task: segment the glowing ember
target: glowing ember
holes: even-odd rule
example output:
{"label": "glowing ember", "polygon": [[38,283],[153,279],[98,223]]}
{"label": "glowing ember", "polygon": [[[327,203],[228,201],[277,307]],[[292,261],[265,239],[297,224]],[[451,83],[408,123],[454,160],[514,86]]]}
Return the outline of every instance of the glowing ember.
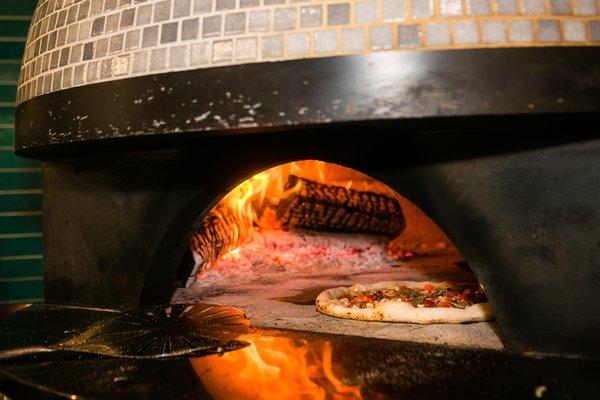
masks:
{"label": "glowing ember", "polygon": [[238,339],[252,343],[242,350],[227,353],[221,356],[213,356],[191,359],[191,364],[209,393],[216,399],[276,399],[288,400],[303,399],[310,400],[314,399],[355,400],[362,399],[359,387],[345,384],[337,376],[345,372],[333,362],[333,350],[330,342],[324,341],[309,342],[282,337],[262,336],[258,334],[246,334]]}

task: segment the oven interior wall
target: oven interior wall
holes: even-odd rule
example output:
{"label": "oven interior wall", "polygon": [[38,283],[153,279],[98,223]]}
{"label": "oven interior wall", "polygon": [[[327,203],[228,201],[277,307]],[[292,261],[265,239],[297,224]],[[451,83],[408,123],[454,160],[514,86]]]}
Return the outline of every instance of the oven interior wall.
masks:
{"label": "oven interior wall", "polygon": [[[600,255],[600,205],[597,200],[600,196],[600,141],[590,139],[571,144],[560,144],[566,137],[534,136],[529,140],[523,140],[531,133],[528,125],[511,131],[522,136],[481,138],[480,133],[428,134],[406,133],[400,142],[397,134],[368,126],[329,132],[293,132],[182,141],[171,150],[117,153],[94,150],[80,159],[56,161],[44,164],[44,235],[46,300],[53,302],[123,309],[135,307],[142,303],[168,301],[172,285],[193,229],[205,213],[236,184],[258,172],[278,164],[299,159],[319,159],[351,167],[385,183],[413,201],[445,231],[471,265],[494,307],[505,345],[509,350],[572,354],[598,354],[600,331],[597,319],[600,303],[595,295],[600,289],[597,266]],[[374,131],[364,136],[365,129]]]}

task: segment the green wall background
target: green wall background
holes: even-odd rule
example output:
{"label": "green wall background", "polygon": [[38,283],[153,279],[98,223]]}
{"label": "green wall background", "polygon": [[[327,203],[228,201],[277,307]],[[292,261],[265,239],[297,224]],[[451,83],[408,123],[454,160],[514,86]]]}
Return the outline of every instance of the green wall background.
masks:
{"label": "green wall background", "polygon": [[41,170],[39,162],[17,157],[13,154],[14,146],[14,117],[16,88],[20,65],[29,25],[37,0],[0,0],[0,304],[34,302],[43,301],[41,203]]}

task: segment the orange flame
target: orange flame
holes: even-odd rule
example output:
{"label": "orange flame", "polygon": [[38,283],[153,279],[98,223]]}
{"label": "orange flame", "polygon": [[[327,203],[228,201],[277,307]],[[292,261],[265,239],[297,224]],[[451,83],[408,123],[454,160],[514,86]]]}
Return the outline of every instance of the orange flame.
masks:
{"label": "orange flame", "polygon": [[234,250],[258,227],[262,229],[280,229],[275,217],[275,208],[281,199],[299,190],[300,182],[295,187],[285,188],[291,174],[321,183],[325,183],[361,191],[372,191],[394,197],[401,198],[396,192],[382,183],[354,170],[338,165],[315,160],[304,160],[280,165],[257,174],[248,179],[240,184],[219,201],[219,203],[209,212],[219,218],[234,218],[235,224],[227,224],[233,229],[231,242],[227,250]]}
{"label": "orange flame", "polygon": [[[191,364],[211,396],[217,399],[269,399],[294,400],[298,399],[313,400],[355,400],[362,399],[360,387],[345,384],[334,374],[333,350],[330,342],[324,341],[310,342],[282,337],[264,336],[254,333],[241,336],[240,340],[249,341],[251,345],[241,350],[226,353],[221,356],[212,356],[190,359]],[[337,373],[344,372],[337,365]]]}

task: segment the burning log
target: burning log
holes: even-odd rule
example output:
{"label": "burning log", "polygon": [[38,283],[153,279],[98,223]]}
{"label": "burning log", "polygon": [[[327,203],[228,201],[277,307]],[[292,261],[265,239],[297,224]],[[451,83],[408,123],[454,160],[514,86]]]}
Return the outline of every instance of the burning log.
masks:
{"label": "burning log", "polygon": [[193,277],[196,273],[201,273],[216,260],[238,245],[239,237],[239,231],[234,217],[230,215],[225,215],[215,212],[210,212],[202,222],[201,226],[192,237],[191,248],[195,261],[196,267],[192,273]]}
{"label": "burning log", "polygon": [[338,232],[377,234],[392,237],[399,235],[405,228],[405,220],[399,203],[397,199],[381,194],[364,191],[358,191],[338,186],[323,184],[290,174],[286,187],[291,193],[280,201],[277,207],[277,218],[283,229],[303,229]]}

